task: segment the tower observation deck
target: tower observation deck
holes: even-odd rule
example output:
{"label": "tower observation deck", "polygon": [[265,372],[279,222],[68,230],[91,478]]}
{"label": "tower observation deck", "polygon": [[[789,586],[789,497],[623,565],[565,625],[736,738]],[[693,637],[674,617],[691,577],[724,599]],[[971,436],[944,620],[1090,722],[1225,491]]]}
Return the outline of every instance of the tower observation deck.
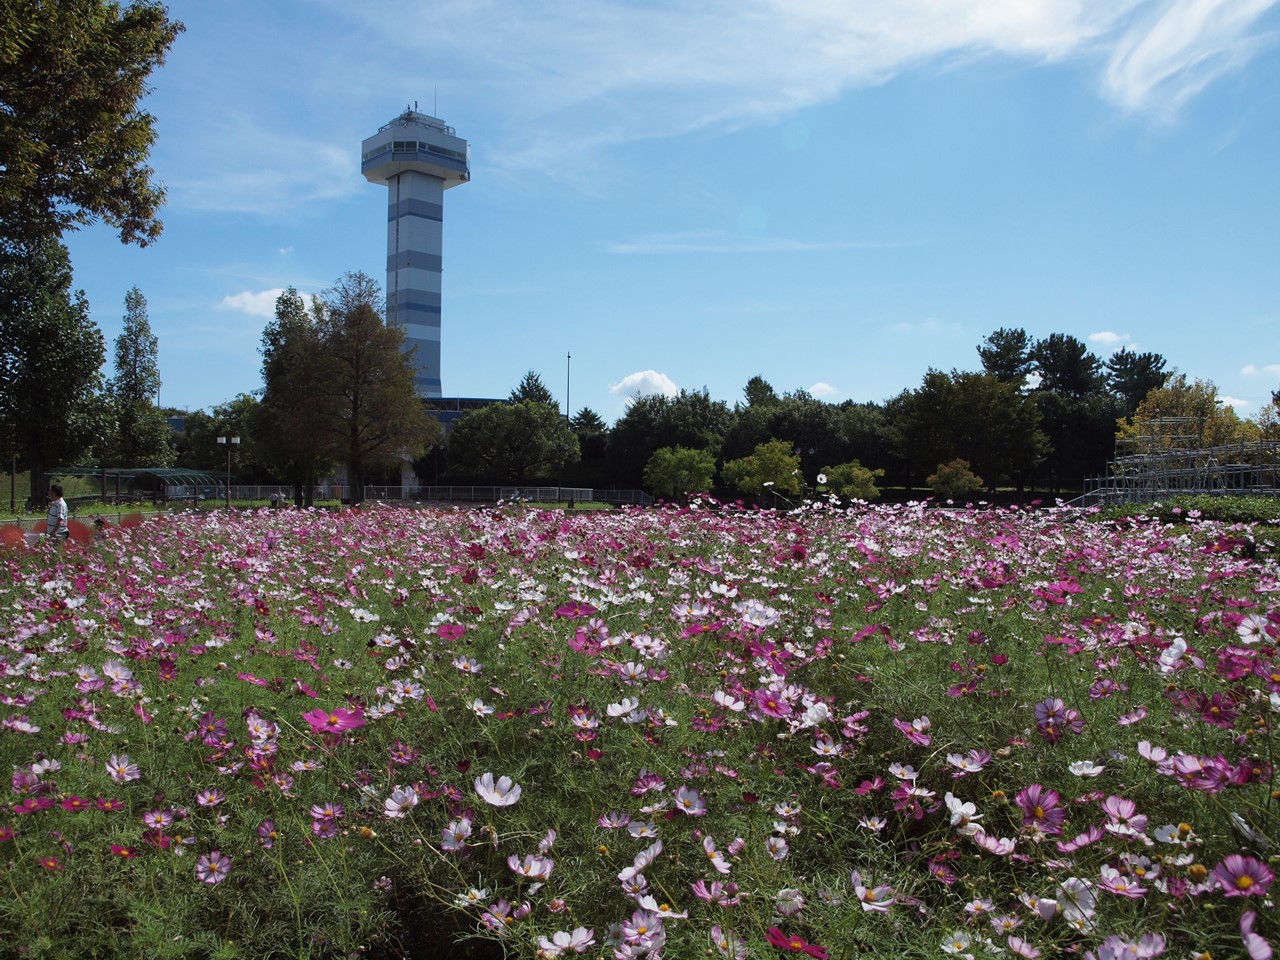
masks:
{"label": "tower observation deck", "polygon": [[443,191],[469,181],[469,144],[444,122],[409,108],[362,142],[362,173],[368,181],[388,186],[387,321],[404,329],[407,349],[415,348],[416,384],[419,395],[427,399],[442,397],[440,354],[441,322]]}

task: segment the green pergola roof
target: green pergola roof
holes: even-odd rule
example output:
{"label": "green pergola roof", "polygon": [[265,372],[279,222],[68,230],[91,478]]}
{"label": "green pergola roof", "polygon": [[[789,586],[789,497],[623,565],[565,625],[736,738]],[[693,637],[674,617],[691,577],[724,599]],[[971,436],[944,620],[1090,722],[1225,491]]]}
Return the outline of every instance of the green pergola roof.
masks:
{"label": "green pergola roof", "polygon": [[58,467],[47,471],[48,475],[65,478],[72,477],[91,479],[100,479],[104,476],[110,480],[121,479],[135,480],[145,478],[158,480],[167,485],[212,485],[225,483],[227,475],[224,471],[216,471],[179,468],[123,467],[104,468],[83,467]]}

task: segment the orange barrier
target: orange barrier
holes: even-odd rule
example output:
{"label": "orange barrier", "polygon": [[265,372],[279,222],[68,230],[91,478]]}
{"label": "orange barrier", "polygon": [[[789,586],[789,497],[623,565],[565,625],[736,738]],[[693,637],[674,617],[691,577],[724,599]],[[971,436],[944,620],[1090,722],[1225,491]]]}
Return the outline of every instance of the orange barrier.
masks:
{"label": "orange barrier", "polygon": [[124,529],[131,528],[139,526],[143,523],[144,519],[141,513],[134,512],[123,516],[120,521],[120,527]]}
{"label": "orange barrier", "polygon": [[21,545],[25,546],[25,534],[20,526],[9,524],[0,527],[0,544],[7,546],[17,546]]}
{"label": "orange barrier", "polygon": [[91,542],[93,538],[90,528],[78,520],[72,519],[68,521],[68,534],[70,539],[82,544]]}

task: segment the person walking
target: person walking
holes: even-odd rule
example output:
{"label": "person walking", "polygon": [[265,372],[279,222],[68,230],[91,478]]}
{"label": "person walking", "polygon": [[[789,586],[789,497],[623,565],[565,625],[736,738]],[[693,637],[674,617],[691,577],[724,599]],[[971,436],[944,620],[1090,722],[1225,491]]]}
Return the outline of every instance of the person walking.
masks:
{"label": "person walking", "polygon": [[46,521],[46,536],[60,541],[67,540],[69,536],[68,521],[68,508],[63,496],[63,487],[59,484],[55,483],[50,485],[48,492],[49,505]]}

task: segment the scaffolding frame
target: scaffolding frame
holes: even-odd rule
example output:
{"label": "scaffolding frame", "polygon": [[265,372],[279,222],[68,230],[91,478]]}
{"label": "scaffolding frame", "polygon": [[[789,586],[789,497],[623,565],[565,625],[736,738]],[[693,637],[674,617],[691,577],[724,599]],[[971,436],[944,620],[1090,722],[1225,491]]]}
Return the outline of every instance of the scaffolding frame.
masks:
{"label": "scaffolding frame", "polygon": [[1243,495],[1280,497],[1280,440],[1268,439],[1213,445],[1204,444],[1205,417],[1161,417],[1138,422],[1139,432],[1131,436],[1117,437],[1114,457],[1105,476],[1085,479],[1081,506],[1150,502],[1182,495]]}

